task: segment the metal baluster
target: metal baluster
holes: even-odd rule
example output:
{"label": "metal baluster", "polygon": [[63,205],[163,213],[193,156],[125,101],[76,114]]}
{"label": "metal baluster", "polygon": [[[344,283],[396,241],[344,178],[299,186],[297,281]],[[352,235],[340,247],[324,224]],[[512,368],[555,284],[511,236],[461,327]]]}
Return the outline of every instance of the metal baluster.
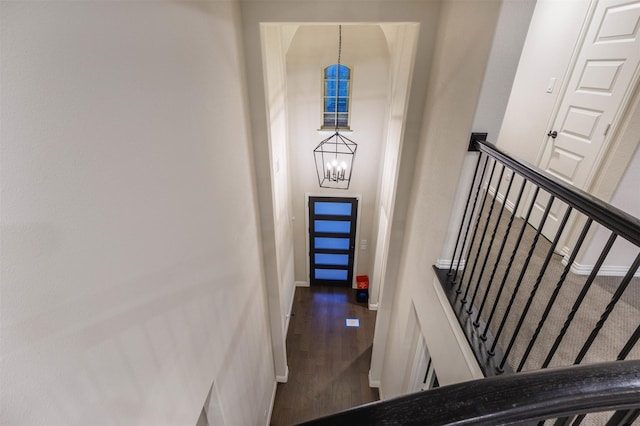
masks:
{"label": "metal baluster", "polygon": [[[449,276],[454,275],[452,271],[456,253],[460,239],[462,235],[462,231],[464,227],[464,223],[473,192],[473,188],[477,177],[479,167],[481,160],[482,155],[478,155],[478,160],[477,160],[473,176],[473,179],[469,188],[469,192],[467,200],[461,221],[456,242],[451,259],[451,263],[447,275]],[[464,245],[461,249],[460,258],[464,249]],[[459,267],[459,262],[456,266],[456,273]],[[467,234],[469,228],[467,226]],[[466,241],[466,233],[465,235],[465,243]]]}
{"label": "metal baluster", "polygon": [[[515,286],[511,297],[495,337],[493,344],[488,353],[492,357],[495,353],[495,349],[499,337],[503,330],[519,289],[536,246],[543,227],[555,198],[556,197],[551,196],[548,202],[540,223],[535,235]],[[523,231],[526,229],[528,220],[534,205],[538,193],[539,187],[536,187],[536,192],[528,211],[527,220],[523,224]],[[501,372],[499,368],[497,372]],[[522,232],[520,236],[522,238]]]}
{"label": "metal baluster", "polygon": [[570,312],[562,328],[544,362],[543,363],[541,368],[547,368],[556,352],[567,331],[584,299],[587,293],[595,279],[601,267],[605,260],[617,237],[617,234],[611,232],[611,234],[583,287]]}
{"label": "metal baluster", "polygon": [[[493,279],[503,251],[508,237],[513,219],[513,214],[506,230],[489,279],[486,290],[478,311],[476,319],[473,324],[476,328],[480,326],[479,319],[485,304],[492,285]],[[505,195],[491,238],[489,245],[489,249],[485,258],[485,266],[489,255],[489,253],[493,244],[508,198],[512,185],[515,172],[512,172]],[[475,298],[475,292],[470,305],[472,306]],[[479,288],[480,280],[479,277],[476,293]],[[484,270],[484,265],[480,276],[482,277]],[[496,188],[496,196],[498,192]],[[514,207],[514,214],[516,210]]]}
{"label": "metal baluster", "polygon": [[[488,226],[492,211],[493,203],[487,216],[487,220],[485,224],[479,244],[477,249],[475,259],[474,257],[474,262],[468,282],[468,284],[461,302],[464,305],[467,301],[467,297],[472,284],[473,278],[482,247],[486,234]],[[489,185],[493,178],[493,177],[497,163],[498,162],[494,160],[492,168],[489,179],[488,178],[487,188],[484,195],[482,204],[478,214],[478,224],[475,226],[478,226],[488,197],[489,189]],[[472,240],[472,247],[475,240]],[[494,199],[495,202],[495,196]]]}
{"label": "metal baluster", "polygon": [[[507,359],[508,355],[512,349],[519,332],[523,324],[543,277],[544,273],[545,273],[558,242],[570,215],[572,208],[568,207],[557,231],[551,246],[548,251],[535,283],[530,294],[524,309],[521,315],[508,346],[505,352],[502,360],[498,368],[498,372],[502,372]],[[539,226],[538,235],[543,227],[542,222]],[[550,202],[555,198],[551,197]]]}
{"label": "metal baluster", "polygon": [[[536,187],[533,198],[533,201],[529,208],[518,236],[508,264],[503,277],[490,314],[486,322],[484,331],[480,338],[484,341],[486,340],[489,326],[495,313],[503,291],[512,265],[524,233],[539,191],[539,187]],[[516,215],[518,207],[520,202],[526,185],[528,181],[524,179],[519,192],[517,200],[514,206],[510,220],[507,229],[507,233],[503,242],[503,246],[500,251],[498,258],[494,266],[494,270],[492,275],[495,274],[506,240]],[[489,354],[493,357],[493,352]]]}
{"label": "metal baluster", "polygon": [[618,355],[617,360],[625,360],[628,355],[632,349],[638,341],[640,337],[640,324],[636,329],[632,336]]}
{"label": "metal baluster", "polygon": [[576,257],[592,224],[593,221],[590,217],[585,224],[564,269],[552,294],[530,341],[528,345],[517,369],[518,372],[521,371],[526,361],[553,306]]}
{"label": "metal baluster", "polygon": [[607,421],[606,426],[624,426],[631,425],[640,415],[640,409],[633,409],[620,411],[615,412],[608,422]]}
{"label": "metal baluster", "polygon": [[[480,272],[467,312],[468,314],[472,314],[473,304],[480,288],[480,286],[489,256],[491,252],[497,231],[506,201],[507,191],[504,202],[503,202],[488,245]],[[489,225],[503,178],[505,169],[505,165],[503,165],[498,179],[498,183],[496,187],[495,192],[490,208],[484,231],[485,235]],[[508,187],[509,188],[511,187],[512,181],[510,181]],[[474,326],[478,328],[479,324]]]}
{"label": "metal baluster", "polygon": [[[489,160],[489,156],[485,156],[485,161],[480,179],[477,187],[471,214],[470,215],[468,224],[460,254],[462,256],[463,251],[466,244],[468,234],[471,225],[473,221],[473,217],[477,203],[480,192],[480,188],[482,184],[485,175]],[[458,288],[456,289],[456,293],[459,294],[461,293],[461,288],[465,273],[466,269],[466,264],[464,268],[460,278]],[[466,260],[468,260],[471,253],[471,249],[473,244],[471,241],[468,251],[467,255]],[[477,230],[477,223],[474,229],[472,237],[472,242],[475,238],[475,235]],[[455,284],[457,279],[457,273],[453,280],[452,279],[452,284]],[[461,259],[459,257],[458,266],[459,267]],[[480,216],[478,214],[478,219]]]}
{"label": "metal baluster", "polygon": [[636,271],[640,265],[640,253],[636,258],[616,291],[610,301],[587,340],[583,346],[578,356],[574,362],[574,364],[578,364],[581,362],[594,341],[605,322],[631,281]]}
{"label": "metal baluster", "polygon": [[554,421],[554,426],[565,426],[569,424],[569,422],[574,418],[572,417],[564,417],[562,418],[558,418],[555,423]]}
{"label": "metal baluster", "polygon": [[572,424],[572,426],[579,426],[582,422],[586,416],[586,414],[581,414],[575,418],[575,420]]}

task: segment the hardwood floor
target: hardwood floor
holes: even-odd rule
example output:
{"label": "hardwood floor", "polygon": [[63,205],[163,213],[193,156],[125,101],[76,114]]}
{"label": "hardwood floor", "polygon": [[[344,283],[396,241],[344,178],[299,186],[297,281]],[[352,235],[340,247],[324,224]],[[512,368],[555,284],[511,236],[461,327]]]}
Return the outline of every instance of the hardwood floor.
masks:
{"label": "hardwood floor", "polygon": [[[298,287],[296,290],[287,339],[287,352],[289,371],[288,383],[278,384],[271,422],[272,426],[283,426],[295,424],[379,399],[378,390],[367,386],[376,313],[367,309],[366,303],[356,303],[355,290],[344,288],[314,287]],[[359,318],[360,328],[346,327],[346,318]]]}

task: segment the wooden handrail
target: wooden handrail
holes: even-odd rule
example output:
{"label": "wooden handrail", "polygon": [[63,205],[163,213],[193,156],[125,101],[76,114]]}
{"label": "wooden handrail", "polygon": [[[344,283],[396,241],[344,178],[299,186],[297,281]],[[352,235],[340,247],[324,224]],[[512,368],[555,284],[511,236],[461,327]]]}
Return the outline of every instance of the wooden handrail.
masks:
{"label": "wooden handrail", "polygon": [[630,360],[587,365],[581,365],[485,378],[452,385],[369,404],[303,423],[303,425],[329,426],[354,425],[491,425],[533,421],[597,412],[617,410],[634,410],[640,408],[640,360]]}
{"label": "wooden handrail", "polygon": [[496,147],[493,143],[475,139],[470,146],[474,149],[483,152],[514,170],[527,179],[579,211],[636,245],[640,247],[640,219],[633,216],[597,198],[590,194],[570,185],[554,176],[510,155]]}

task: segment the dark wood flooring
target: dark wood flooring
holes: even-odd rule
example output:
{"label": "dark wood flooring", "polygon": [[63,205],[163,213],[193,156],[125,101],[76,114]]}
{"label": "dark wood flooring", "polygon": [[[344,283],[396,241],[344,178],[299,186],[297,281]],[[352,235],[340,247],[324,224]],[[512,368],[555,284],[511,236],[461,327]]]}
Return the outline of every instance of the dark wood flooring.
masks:
{"label": "dark wood flooring", "polygon": [[[287,352],[289,371],[288,383],[278,384],[271,422],[272,426],[287,426],[380,399],[377,390],[368,386],[368,379],[376,311],[370,311],[365,303],[356,303],[355,290],[344,288],[314,287],[298,287],[296,290],[287,339]],[[345,318],[359,318],[360,328],[346,328]]]}

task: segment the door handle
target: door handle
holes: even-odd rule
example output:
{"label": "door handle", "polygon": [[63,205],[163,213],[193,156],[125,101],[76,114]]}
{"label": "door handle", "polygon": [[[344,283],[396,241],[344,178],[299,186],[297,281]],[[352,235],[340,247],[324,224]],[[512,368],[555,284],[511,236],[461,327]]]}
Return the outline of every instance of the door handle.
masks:
{"label": "door handle", "polygon": [[558,134],[557,131],[549,131],[547,135],[548,136],[554,139],[556,138]]}

